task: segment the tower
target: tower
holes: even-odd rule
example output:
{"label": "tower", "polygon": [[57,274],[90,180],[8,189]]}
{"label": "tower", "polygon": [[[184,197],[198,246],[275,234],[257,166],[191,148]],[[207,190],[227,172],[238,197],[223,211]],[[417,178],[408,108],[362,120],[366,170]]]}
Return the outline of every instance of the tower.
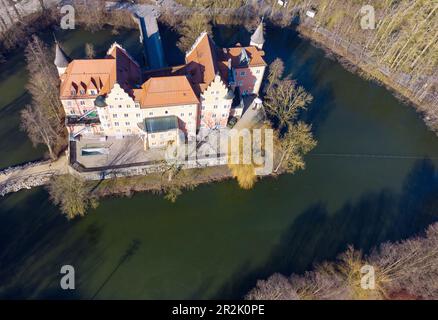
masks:
{"label": "tower", "polygon": [[264,33],[263,18],[262,19],[259,25],[252,36],[251,37],[250,45],[253,46],[254,46],[261,50],[263,47],[265,41],[264,37]]}
{"label": "tower", "polygon": [[57,68],[59,76],[61,76],[65,71],[68,65],[71,60],[60,47],[57,41],[55,43],[55,58],[54,63]]}

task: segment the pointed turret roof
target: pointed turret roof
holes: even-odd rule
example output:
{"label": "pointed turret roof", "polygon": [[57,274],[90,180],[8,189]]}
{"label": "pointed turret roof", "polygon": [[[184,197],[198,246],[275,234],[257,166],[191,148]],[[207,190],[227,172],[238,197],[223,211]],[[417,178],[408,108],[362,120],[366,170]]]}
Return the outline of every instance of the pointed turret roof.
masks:
{"label": "pointed turret roof", "polygon": [[58,42],[56,42],[55,47],[56,49],[55,54],[55,58],[54,63],[57,67],[62,68],[66,68],[71,60],[65,53],[59,45]]}
{"label": "pointed turret roof", "polygon": [[251,43],[254,43],[258,45],[263,45],[265,41],[264,36],[263,17],[259,25],[252,36],[251,37]]}

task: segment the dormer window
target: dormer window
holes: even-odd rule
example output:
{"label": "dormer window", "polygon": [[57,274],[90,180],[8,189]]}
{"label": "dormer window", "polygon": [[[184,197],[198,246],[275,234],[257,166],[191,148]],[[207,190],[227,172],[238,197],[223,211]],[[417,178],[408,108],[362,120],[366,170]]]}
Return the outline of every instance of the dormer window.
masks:
{"label": "dormer window", "polygon": [[92,95],[96,95],[97,93],[97,91],[95,90],[90,90],[90,94]]}
{"label": "dormer window", "polygon": [[77,85],[73,82],[71,83],[70,92],[72,96],[75,96],[77,93],[77,89],[78,89]]}
{"label": "dormer window", "polygon": [[84,95],[85,94],[87,90],[86,86],[82,81],[80,84],[80,91],[79,91],[81,95]]}

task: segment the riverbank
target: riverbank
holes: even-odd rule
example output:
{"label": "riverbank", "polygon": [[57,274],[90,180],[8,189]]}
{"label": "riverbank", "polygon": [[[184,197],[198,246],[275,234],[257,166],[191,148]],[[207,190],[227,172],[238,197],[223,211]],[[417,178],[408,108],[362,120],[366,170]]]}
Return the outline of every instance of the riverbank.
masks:
{"label": "riverbank", "polygon": [[256,286],[246,295],[246,299],[253,300],[408,300],[437,300],[438,284],[436,277],[438,270],[438,223],[434,223],[419,235],[399,242],[387,242],[373,249],[370,254],[365,255],[360,251],[350,247],[334,261],[326,262],[316,265],[312,271],[307,271],[300,275],[294,274],[286,277],[280,274],[274,274],[266,280],[259,280]]}
{"label": "riverbank", "polygon": [[0,196],[3,196],[9,193],[16,192],[25,189],[29,189],[48,184],[53,176],[68,173],[67,157],[64,155],[54,161],[52,160],[46,160],[33,162],[18,166],[11,167],[4,170],[0,171]]}
{"label": "riverbank", "polygon": [[325,37],[320,33],[314,30],[313,26],[306,24],[300,24],[297,28],[298,33],[313,43],[317,47],[319,47],[325,51],[329,57],[336,59],[345,69],[360,76],[366,80],[370,80],[375,82],[379,85],[384,87],[390,91],[398,100],[416,109],[420,113],[423,120],[429,128],[431,130],[438,134],[436,124],[432,123],[436,120],[434,114],[430,113],[428,116],[427,110],[433,107],[431,103],[430,103],[425,106],[424,102],[415,97],[407,88],[402,86],[390,77],[386,75],[376,68],[376,66],[365,62],[365,60],[360,60],[353,52],[342,46],[334,45],[329,45],[333,40]]}

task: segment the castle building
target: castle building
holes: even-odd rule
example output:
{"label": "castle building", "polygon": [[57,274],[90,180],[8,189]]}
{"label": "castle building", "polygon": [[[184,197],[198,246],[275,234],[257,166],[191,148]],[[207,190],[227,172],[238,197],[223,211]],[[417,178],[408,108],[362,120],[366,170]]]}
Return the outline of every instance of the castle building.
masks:
{"label": "castle building", "polygon": [[231,48],[218,48],[207,33],[202,33],[185,56],[185,64],[161,69],[143,71],[140,66],[123,47],[115,42],[109,49],[105,57],[100,59],[79,59],[71,61],[57,44],[55,62],[61,80],[60,91],[60,98],[66,114],[66,123],[71,139],[91,137],[116,137],[121,138],[128,135],[140,135],[143,139],[145,148],[163,147],[169,143],[179,143],[196,138],[199,131],[226,127],[230,116],[240,117],[242,109],[233,105],[236,96],[257,95],[264,75],[266,64],[263,58],[263,21],[251,38],[251,45],[246,47],[238,45]]}

